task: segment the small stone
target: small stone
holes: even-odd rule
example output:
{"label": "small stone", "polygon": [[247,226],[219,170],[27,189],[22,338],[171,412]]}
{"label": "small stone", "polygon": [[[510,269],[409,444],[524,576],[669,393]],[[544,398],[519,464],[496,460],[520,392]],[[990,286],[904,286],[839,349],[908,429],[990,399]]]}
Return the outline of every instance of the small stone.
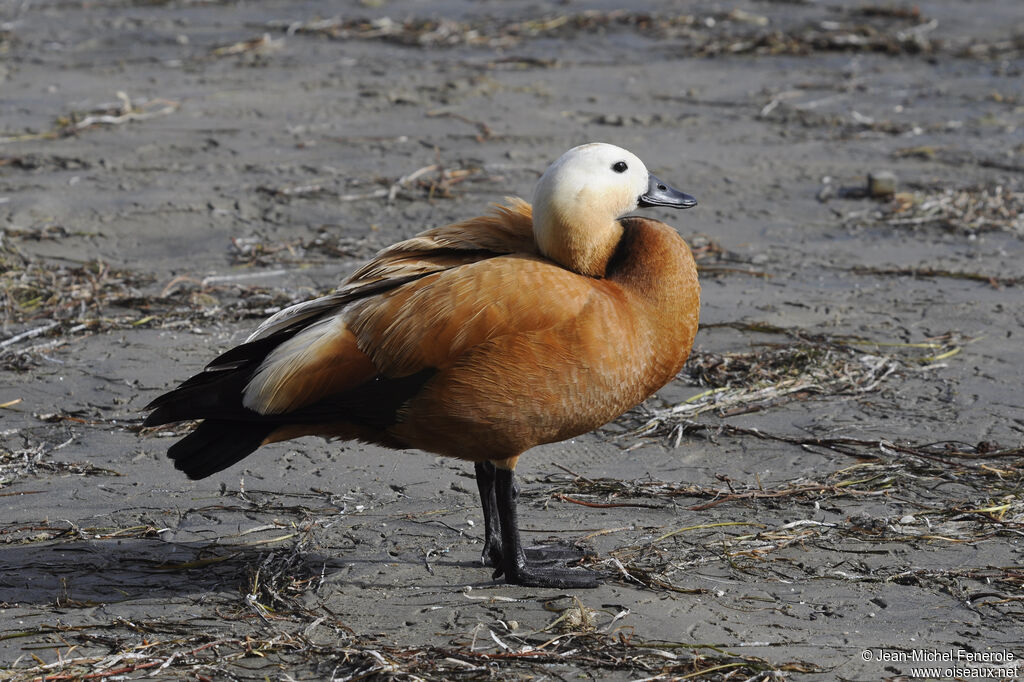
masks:
{"label": "small stone", "polygon": [[623,116],[616,114],[603,114],[598,117],[596,122],[599,124],[620,127],[625,125],[626,121]]}
{"label": "small stone", "polygon": [[869,196],[879,198],[891,197],[895,194],[896,188],[896,175],[890,171],[877,171],[868,174],[868,184],[867,188]]}

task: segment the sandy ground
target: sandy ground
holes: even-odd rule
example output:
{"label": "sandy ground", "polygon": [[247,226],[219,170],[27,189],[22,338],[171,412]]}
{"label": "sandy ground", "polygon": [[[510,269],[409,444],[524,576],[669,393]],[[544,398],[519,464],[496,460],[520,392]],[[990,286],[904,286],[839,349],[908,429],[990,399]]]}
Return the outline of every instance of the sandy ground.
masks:
{"label": "sandy ground", "polygon": [[[640,2],[623,12],[606,3],[187,1],[52,2],[0,2],[0,198],[3,307],[0,442],[0,679],[121,675],[175,679],[531,678],[879,679],[978,675],[970,666],[1009,673],[1024,654],[1024,499],[1022,493],[1024,255],[1024,20],[1017,0],[867,4],[836,2]],[[330,289],[374,250],[425,228],[478,214],[505,195],[527,196],[545,165],[573,145],[596,139],[630,148],[660,176],[701,200],[692,212],[665,215],[695,245],[703,271],[703,326],[690,368],[647,404],[601,432],[532,451],[521,461],[523,526],[530,541],[567,540],[590,548],[583,567],[609,575],[602,588],[571,594],[496,584],[478,563],[482,523],[469,466],[431,456],[310,440],[272,446],[207,481],[185,482],[163,456],[175,432],[139,433],[140,407],[234,343],[273,309]],[[886,170],[897,176],[896,197],[863,197],[866,174]],[[915,656],[939,670],[915,674]]]}

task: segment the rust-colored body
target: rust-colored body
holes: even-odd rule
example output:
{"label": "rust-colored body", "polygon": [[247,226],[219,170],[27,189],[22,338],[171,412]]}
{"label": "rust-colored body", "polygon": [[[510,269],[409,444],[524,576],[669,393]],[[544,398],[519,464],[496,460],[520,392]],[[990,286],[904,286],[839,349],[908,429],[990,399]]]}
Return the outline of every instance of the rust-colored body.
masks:
{"label": "rust-colored body", "polygon": [[[501,230],[490,220],[464,222],[466,258],[453,259],[449,247],[429,243],[430,233],[419,238],[428,247],[395,260],[392,250],[362,269],[383,278],[405,276],[410,268],[439,271],[378,295],[344,304],[317,334],[317,348],[254,391],[254,403],[271,412],[294,410],[338,391],[353,390],[377,374],[404,377],[429,368],[438,370],[401,409],[396,423],[375,429],[346,421],[345,414],[322,424],[283,425],[268,435],[266,443],[307,435],[325,435],[370,441],[392,447],[414,448],[469,460],[508,460],[537,445],[567,439],[607,423],[670,381],[685,363],[698,325],[699,293],[695,266],[687,245],[675,231],[656,220],[625,218],[622,240],[599,279],[577,274],[521,247],[532,230],[528,205],[520,203],[500,214]],[[280,359],[268,358],[270,370],[291,359],[282,352]],[[494,252],[471,248],[477,241],[490,245]],[[346,286],[359,284],[356,276]]]}

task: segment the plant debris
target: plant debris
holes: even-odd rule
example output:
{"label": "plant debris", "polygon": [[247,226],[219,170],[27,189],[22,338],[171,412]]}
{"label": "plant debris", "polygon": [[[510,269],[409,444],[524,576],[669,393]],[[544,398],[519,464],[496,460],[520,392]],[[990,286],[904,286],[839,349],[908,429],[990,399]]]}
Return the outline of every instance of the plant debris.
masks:
{"label": "plant debris", "polygon": [[88,463],[70,462],[54,459],[50,455],[72,443],[74,439],[70,438],[64,442],[56,445],[36,443],[28,447],[13,449],[0,444],[0,491],[27,475],[37,475],[43,473],[56,473],[83,476],[121,476],[118,472]]}
{"label": "plant debris", "polygon": [[892,200],[877,207],[848,214],[843,221],[848,226],[883,226],[895,229],[938,229],[959,234],[972,235],[1000,230],[1024,239],[1024,191],[1002,184],[993,185],[958,189],[947,188],[896,193]]}
{"label": "plant debris", "polygon": [[[721,519],[723,505],[772,505],[790,510],[789,519],[774,526],[769,520],[694,522],[665,532],[661,529],[648,530],[638,539],[623,543],[606,556],[590,555],[584,565],[653,590],[692,591],[678,580],[696,567],[723,562],[740,571],[762,570],[768,555],[795,544],[815,543],[822,549],[860,542],[868,535],[872,543],[974,543],[996,538],[1024,536],[1024,498],[1019,491],[1024,478],[1024,447],[1002,448],[986,441],[972,446],[959,443],[912,444],[867,439],[792,437],[727,425],[716,428],[694,424],[690,428],[716,431],[721,435],[754,438],[798,445],[811,451],[831,451],[854,458],[852,463],[822,477],[806,477],[771,485],[759,481],[748,483],[722,478],[724,486],[712,487],[647,479],[629,481],[607,478],[548,476],[546,491],[526,494],[530,498],[581,502],[600,507],[625,506],[670,507],[695,500],[685,508],[696,513],[714,508]],[[899,501],[915,509],[894,519],[859,515],[833,521],[813,520],[814,510],[832,507],[841,498],[863,499],[881,497]],[[937,497],[932,489],[941,482],[957,487],[963,498]],[[1011,569],[999,574],[1009,590],[1024,580],[1024,572]],[[885,576],[836,574],[842,579],[887,580]],[[1024,621],[1024,605],[1012,603],[1015,615]],[[892,570],[891,580],[901,580],[906,574]],[[613,530],[638,532],[633,527]]]}
{"label": "plant debris", "polygon": [[0,136],[0,145],[11,143],[47,139],[57,139],[73,135],[85,130],[101,126],[114,126],[136,121],[141,121],[163,116],[176,112],[180,105],[178,102],[160,98],[149,100],[141,100],[133,101],[123,90],[116,93],[118,102],[101,104],[86,112],[73,112],[57,117],[55,128],[42,132],[16,135]]}
{"label": "plant debris", "polygon": [[883,53],[888,55],[950,53],[962,58],[1005,58],[1021,52],[1024,46],[1018,39],[948,45],[929,36],[938,26],[938,21],[924,17],[917,11],[898,11],[885,8],[857,8],[827,20],[791,25],[773,25],[780,20],[738,9],[701,15],[679,14],[660,15],[624,10],[590,10],[572,14],[557,14],[524,21],[487,18],[465,21],[425,18],[407,18],[399,21],[386,16],[374,19],[338,17],[305,21],[271,21],[264,26],[269,31],[284,31],[287,35],[304,34],[322,35],[337,40],[378,40],[410,47],[443,48],[464,45],[503,50],[542,36],[563,39],[615,30],[629,31],[672,43],[670,50],[681,55],[706,57],[726,54],[801,55],[830,51]]}
{"label": "plant debris", "polygon": [[484,168],[464,163],[448,166],[436,162],[420,168],[396,179],[379,178],[373,183],[382,186],[369,191],[353,192],[333,186],[329,181],[315,181],[284,187],[259,186],[256,190],[284,203],[296,198],[327,197],[334,201],[346,202],[383,199],[392,203],[398,198],[413,200],[455,199],[459,195],[455,190],[458,185],[471,185],[477,183],[497,184],[505,179],[501,174],[490,173]]}
{"label": "plant debris", "polygon": [[[155,283],[152,276],[126,269],[115,269],[100,260],[74,264],[23,257],[6,238],[0,257],[0,309],[5,325],[23,328],[0,342],[0,363],[8,370],[22,371],[34,364],[37,357],[79,337],[104,331],[152,326],[191,325],[200,320],[242,319],[267,316],[268,312],[294,302],[293,296],[277,289],[244,285],[245,275],[214,276],[199,280],[186,277],[176,278],[158,294],[147,293]],[[258,273],[262,278],[274,273]]]}
{"label": "plant debris", "polygon": [[[452,680],[499,673],[503,679],[526,679],[555,670],[618,671],[634,675],[688,677],[730,673],[746,678],[772,673],[821,672],[814,664],[801,661],[774,663],[761,658],[724,651],[714,646],[682,645],[672,642],[638,642],[622,634],[614,636],[594,633],[572,633],[544,638],[500,638],[489,629],[492,639],[506,647],[497,651],[481,651],[466,647],[400,647],[369,642],[326,644],[314,642],[302,632],[233,637],[204,634],[167,638],[149,635],[140,642],[122,634],[96,639],[71,627],[51,630],[72,647],[105,645],[106,654],[67,656],[53,662],[18,666],[6,680],[20,682],[42,678],[49,681],[95,678],[141,679],[159,674],[210,679],[247,677],[257,670],[281,667],[328,675],[335,680],[382,679]],[[134,623],[144,633],[164,631],[164,624]],[[14,636],[32,636],[31,630]]]}
{"label": "plant debris", "polygon": [[676,443],[682,434],[682,424],[701,414],[712,412],[721,417],[735,416],[815,396],[857,395],[874,391],[893,374],[911,367],[919,368],[931,366],[960,352],[962,340],[950,334],[918,344],[873,341],[857,338],[830,337],[755,326],[759,331],[792,334],[795,340],[788,344],[774,344],[755,351],[722,354],[699,350],[693,351],[681,374],[693,385],[708,387],[704,391],[676,405],[650,410],[633,410],[618,423],[633,422],[632,436],[645,436],[673,433]]}

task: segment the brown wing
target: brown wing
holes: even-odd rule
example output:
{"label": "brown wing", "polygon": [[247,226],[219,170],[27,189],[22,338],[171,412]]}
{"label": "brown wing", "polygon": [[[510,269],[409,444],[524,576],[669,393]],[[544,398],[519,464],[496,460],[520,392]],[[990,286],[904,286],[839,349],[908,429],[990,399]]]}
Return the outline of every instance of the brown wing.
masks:
{"label": "brown wing", "polygon": [[533,237],[531,206],[521,198],[508,197],[506,206],[495,205],[491,214],[429,230],[384,249],[347,279],[336,293],[284,309],[264,322],[246,341],[253,341],[267,337],[299,324],[326,316],[342,309],[353,301],[421,277],[499,255],[515,253],[537,254],[537,247]]}
{"label": "brown wing", "polygon": [[347,328],[355,334],[359,348],[370,357],[381,372],[389,376],[404,376],[428,367],[442,369],[456,362],[469,349],[494,338],[549,328],[576,317],[594,293],[593,281],[538,257],[509,255],[474,263],[423,278],[383,295],[353,305],[345,315]]}
{"label": "brown wing", "polygon": [[266,322],[249,339],[249,343],[304,326],[266,356],[244,390],[243,405],[261,414],[281,414],[301,408],[327,396],[354,388],[379,373],[393,377],[410,375],[426,367],[438,367],[451,361],[460,351],[493,335],[522,324],[527,330],[548,324],[533,300],[494,305],[493,292],[550,286],[538,271],[562,273],[566,272],[529,254],[536,254],[530,205],[519,199],[509,199],[509,206],[497,206],[490,215],[431,230],[386,249],[350,277],[337,293],[283,310]]}
{"label": "brown wing", "polygon": [[348,307],[294,335],[269,354],[245,389],[244,405],[262,414],[278,414],[301,408],[334,393],[345,392],[378,374],[392,378],[409,376],[426,369],[442,370],[457,362],[467,351],[492,339],[552,328],[576,317],[596,291],[591,280],[539,258],[522,255],[508,255],[475,262],[422,277],[385,293],[355,302]]}
{"label": "brown wing", "polygon": [[484,255],[520,253],[539,254],[533,234],[531,205],[519,198],[507,197],[508,206],[494,205],[491,214],[432,229],[384,249],[371,261],[352,274],[340,290],[394,277],[435,272],[478,260]]}

